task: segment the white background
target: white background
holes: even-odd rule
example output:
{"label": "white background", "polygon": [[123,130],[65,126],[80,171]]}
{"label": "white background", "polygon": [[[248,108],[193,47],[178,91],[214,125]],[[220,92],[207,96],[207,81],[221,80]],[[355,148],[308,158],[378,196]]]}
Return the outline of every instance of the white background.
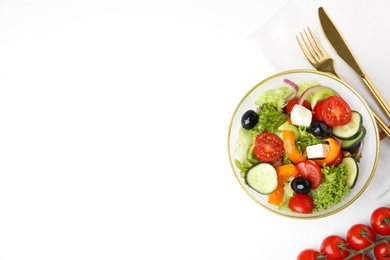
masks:
{"label": "white background", "polygon": [[231,115],[242,96],[258,82],[274,73],[273,69],[251,59],[246,47],[247,38],[283,7],[287,0],[271,1],[264,0],[136,1],[113,0],[0,1],[0,260],[26,259],[116,259],[293,259],[305,247],[318,247],[322,238],[331,233],[344,233],[348,226],[358,221],[367,221],[374,202],[362,209],[360,200],[352,204],[353,216],[347,210],[325,220],[304,221],[288,219],[272,214],[252,201],[239,186],[230,167],[227,152],[227,133]]}

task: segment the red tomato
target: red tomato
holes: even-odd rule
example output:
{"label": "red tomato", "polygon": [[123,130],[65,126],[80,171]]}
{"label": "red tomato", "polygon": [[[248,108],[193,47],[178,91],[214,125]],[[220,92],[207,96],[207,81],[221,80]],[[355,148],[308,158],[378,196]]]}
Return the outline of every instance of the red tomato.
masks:
{"label": "red tomato", "polygon": [[370,260],[372,259],[368,256],[364,254],[361,254],[354,256],[349,259],[351,260]]}
{"label": "red tomato", "polygon": [[340,150],[340,151],[338,155],[334,161],[326,165],[331,166],[338,166],[341,162],[344,157],[344,151]]}
{"label": "red tomato", "polygon": [[352,112],[350,107],[341,97],[337,96],[333,96],[326,98],[323,102],[321,107],[322,109],[322,116],[325,123],[330,126],[336,126],[345,125],[350,122],[350,121],[352,117]]}
{"label": "red tomato", "polygon": [[346,240],[339,236],[335,235],[330,235],[323,240],[321,244],[321,248],[320,252],[330,260],[337,259],[337,260],[342,259],[343,259],[348,256],[349,256],[350,252],[348,250],[348,245]]}
{"label": "red tomato", "polygon": [[283,141],[275,134],[266,132],[260,134],[256,137],[256,141],[254,149],[254,153],[258,159],[259,159],[264,162],[271,162],[276,160],[280,158],[283,154],[284,149],[283,145]]}
{"label": "red tomato", "polygon": [[347,234],[346,239],[350,246],[353,250],[358,251],[368,247],[369,246],[373,243],[376,242],[376,234],[372,228],[370,226],[362,224],[355,224],[348,230]]}
{"label": "red tomato", "polygon": [[322,173],[320,168],[317,163],[311,160],[306,160],[304,161],[296,164],[296,166],[298,170],[298,175],[307,179],[312,183],[312,189],[316,189],[320,184],[322,180]]}
{"label": "red tomato", "polygon": [[289,204],[289,208],[293,211],[299,213],[307,214],[312,212],[314,208],[314,205],[313,200],[309,194],[294,194],[290,199]]}
{"label": "red tomato", "polygon": [[323,100],[319,100],[321,101],[318,101],[316,105],[314,106],[312,116],[313,120],[315,120],[323,122],[322,112],[322,108]]}
{"label": "red tomato", "polygon": [[374,254],[377,260],[388,260],[389,258],[390,252],[388,242],[384,242],[379,244],[374,248]]}
{"label": "red tomato", "polygon": [[371,215],[370,221],[371,225],[375,232],[381,235],[386,236],[390,235],[390,208],[384,207],[380,207],[373,211]]}
{"label": "red tomato", "polygon": [[319,252],[313,249],[306,249],[302,251],[301,251],[297,257],[297,259],[295,260],[314,260],[319,259],[316,257],[320,255],[320,253]]}
{"label": "red tomato", "polygon": [[[298,104],[299,99],[297,98],[295,99],[293,99],[288,102],[285,108],[285,113],[287,114],[291,114],[291,112],[293,108],[296,104]],[[310,103],[309,103],[306,101],[305,100],[302,104],[304,107],[310,110],[312,110]]]}

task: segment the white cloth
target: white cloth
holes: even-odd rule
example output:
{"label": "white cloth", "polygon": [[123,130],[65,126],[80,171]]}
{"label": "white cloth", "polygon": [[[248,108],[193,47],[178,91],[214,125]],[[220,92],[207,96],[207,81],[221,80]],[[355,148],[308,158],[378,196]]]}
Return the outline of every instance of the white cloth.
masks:
{"label": "white cloth", "polygon": [[[314,69],[305,57],[296,40],[297,35],[309,26],[323,47],[335,61],[335,68],[342,77],[365,98],[368,103],[388,124],[390,121],[381,110],[368,90],[357,75],[338,56],[325,37],[320,24],[318,14],[318,8],[322,5],[338,28],[365,72],[388,103],[390,103],[390,80],[389,76],[390,66],[390,33],[388,29],[390,25],[390,17],[387,12],[390,8],[390,1],[386,0],[340,0],[336,1],[316,0],[292,0],[285,5],[275,16],[249,38],[250,53],[253,59],[260,63],[270,66],[277,72],[293,69]],[[376,173],[370,185],[364,194],[370,194],[373,199],[377,199],[390,196],[390,159],[387,153],[390,151],[390,139],[385,139],[380,144],[380,157]]]}

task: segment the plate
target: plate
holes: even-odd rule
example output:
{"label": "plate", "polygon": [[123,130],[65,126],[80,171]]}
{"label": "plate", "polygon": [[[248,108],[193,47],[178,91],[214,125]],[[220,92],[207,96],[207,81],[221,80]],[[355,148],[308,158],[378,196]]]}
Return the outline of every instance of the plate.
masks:
{"label": "plate", "polygon": [[[229,126],[228,135],[228,151],[230,163],[236,178],[239,184],[244,190],[256,203],[273,212],[280,215],[295,218],[316,218],[325,217],[336,213],[346,208],[359,198],[368,186],[374,175],[377,167],[379,155],[379,136],[377,126],[369,107],[362,97],[349,85],[334,76],[324,73],[312,70],[289,70],[273,75],[267,78],[256,85],[241,99],[234,112]],[[322,85],[333,89],[350,105],[351,109],[359,112],[363,118],[363,124],[366,129],[366,135],[364,139],[364,147],[362,157],[359,163],[359,176],[355,185],[348,195],[344,197],[342,202],[332,206],[327,210],[306,214],[296,213],[279,209],[278,207],[268,203],[268,196],[260,194],[250,188],[246,185],[244,180],[240,175],[240,171],[235,164],[236,155],[234,150],[237,146],[238,133],[241,126],[241,117],[248,109],[256,110],[255,102],[265,91],[283,86],[283,79],[288,79],[298,84],[309,83],[316,81]]]}

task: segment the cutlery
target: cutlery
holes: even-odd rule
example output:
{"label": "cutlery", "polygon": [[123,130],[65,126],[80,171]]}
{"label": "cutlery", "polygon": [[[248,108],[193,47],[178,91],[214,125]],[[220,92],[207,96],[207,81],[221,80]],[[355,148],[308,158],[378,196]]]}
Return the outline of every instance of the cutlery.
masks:
{"label": "cutlery", "polygon": [[[336,71],[334,67],[334,61],[323,48],[318,41],[308,26],[306,30],[308,31],[304,30],[304,34],[300,33],[301,41],[299,37],[300,36],[296,36],[298,42],[304,54],[313,67],[319,71],[320,71],[332,74],[340,79],[345,82],[345,81]],[[390,129],[382,119],[371,109],[371,113],[372,113],[378,125],[383,131],[386,135],[386,136],[390,138]]]}
{"label": "cutlery", "polygon": [[390,117],[390,108],[384,99],[360,66],[357,61],[346,42],[322,6],[318,9],[320,22],[325,35],[328,40],[336,52],[351,68],[361,79],[369,89],[376,100],[386,114],[389,119]]}

